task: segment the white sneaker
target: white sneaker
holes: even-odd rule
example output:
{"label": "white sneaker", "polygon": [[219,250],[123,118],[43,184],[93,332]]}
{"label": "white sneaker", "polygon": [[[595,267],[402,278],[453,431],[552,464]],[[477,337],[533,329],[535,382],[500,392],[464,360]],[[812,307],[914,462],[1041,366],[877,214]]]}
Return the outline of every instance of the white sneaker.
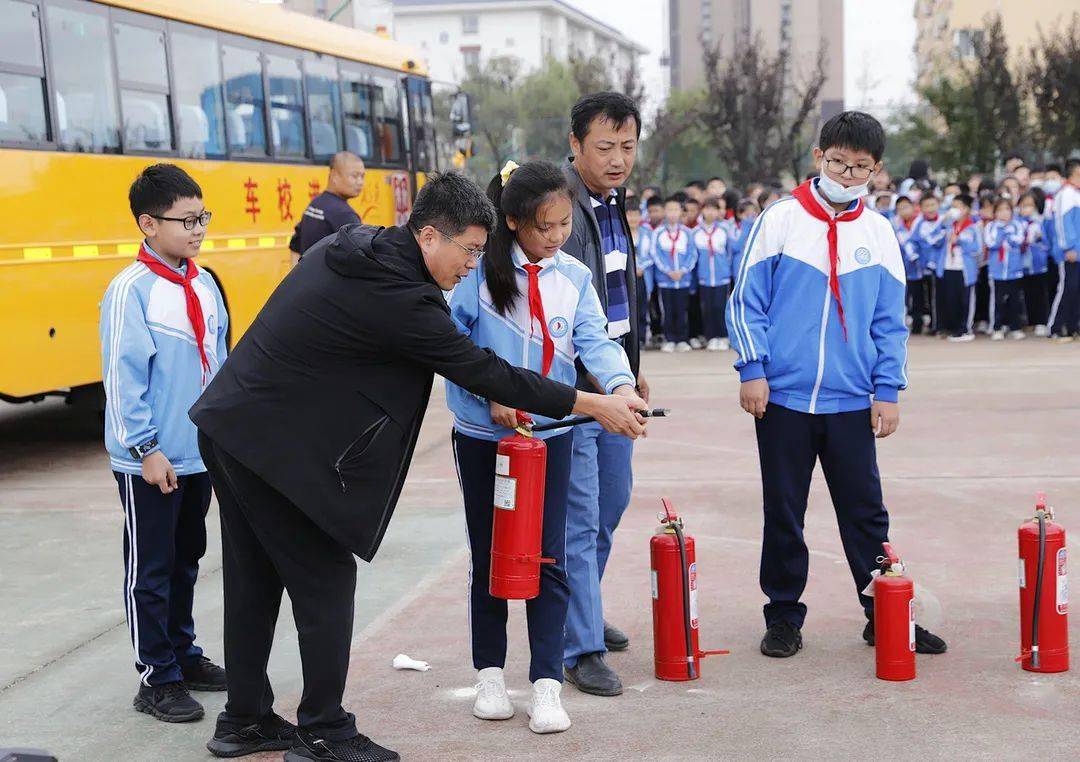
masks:
{"label": "white sneaker", "polygon": [[675,346],[674,351],[681,352],[687,352],[692,351],[692,346],[686,342],[678,342]]}
{"label": "white sneaker", "polygon": [[994,330],[991,337],[993,341],[1000,341],[1005,339],[1005,335],[1003,330]]}
{"label": "white sneaker", "polygon": [[1040,324],[1035,326],[1034,331],[1034,335],[1037,337],[1045,337],[1049,336],[1049,331],[1048,326]]}
{"label": "white sneaker", "polygon": [[711,351],[719,351],[719,338],[714,338],[709,340],[706,346],[706,350]]}
{"label": "white sneaker", "polygon": [[960,343],[968,342],[976,340],[974,334],[970,333],[967,333],[959,335],[953,336],[949,336],[948,339],[949,342]]}
{"label": "white sneaker", "polygon": [[1009,338],[1013,340],[1023,340],[1027,338],[1026,333],[1022,330],[1015,330],[1008,334]]}
{"label": "white sneaker", "polygon": [[571,721],[567,713],[562,707],[560,696],[562,684],[551,678],[542,678],[533,683],[533,691],[532,702],[528,712],[530,719],[529,728],[535,733],[541,734],[562,732],[570,728]]}
{"label": "white sneaker", "polygon": [[699,337],[692,337],[689,341],[689,345],[691,349],[698,350],[702,349],[705,346]]}
{"label": "white sneaker", "polygon": [[982,334],[986,335],[992,333],[988,321],[979,321],[975,327],[975,331]]}
{"label": "white sneaker", "polygon": [[488,720],[502,720],[512,718],[515,711],[507,692],[504,679],[503,668],[492,667],[478,670],[476,690],[477,694],[472,713],[478,718]]}
{"label": "white sneaker", "polygon": [[676,347],[675,342],[664,342],[660,349],[661,352],[670,353],[674,352]]}
{"label": "white sneaker", "polygon": [[718,342],[718,346],[720,351],[730,351],[730,344],[729,339],[721,338],[717,340]]}

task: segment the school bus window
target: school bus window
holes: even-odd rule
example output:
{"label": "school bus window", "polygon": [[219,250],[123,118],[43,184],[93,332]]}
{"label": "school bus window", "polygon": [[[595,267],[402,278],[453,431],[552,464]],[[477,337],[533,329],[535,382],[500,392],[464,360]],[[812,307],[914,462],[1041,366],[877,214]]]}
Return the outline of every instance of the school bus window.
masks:
{"label": "school bus window", "polygon": [[225,45],[222,59],[225,82],[227,124],[230,152],[244,156],[267,156],[267,145],[265,131],[265,98],[260,54],[256,51]]}
{"label": "school bus window", "polygon": [[362,76],[355,73],[342,71],[342,93],[345,129],[345,148],[366,160],[377,160],[372,123],[372,88],[364,82]]}
{"label": "school bus window", "polygon": [[114,26],[121,95],[121,108],[125,151],[170,151],[173,146],[169,94],[164,32],[117,22]]}
{"label": "school bus window", "polygon": [[299,60],[271,54],[266,56],[270,95],[271,132],[275,156],[294,158],[303,158],[306,154],[303,99],[301,80],[301,68]]}
{"label": "school bus window", "polygon": [[55,95],[59,145],[66,150],[113,153],[119,151],[120,142],[116,95],[106,14],[54,5],[48,5],[46,27],[52,59],[52,84]]}
{"label": "school bus window", "polygon": [[375,77],[373,89],[375,128],[381,161],[388,164],[401,163],[403,154],[403,136],[401,114],[401,104],[397,81],[393,78]]}
{"label": "school bus window", "polygon": [[342,111],[341,98],[337,78],[337,65],[334,59],[309,53],[304,61],[308,112],[310,117],[312,154],[314,161],[325,161],[339,151],[341,144],[342,124]]}
{"label": "school bus window", "polygon": [[186,33],[172,28],[169,33],[173,54],[173,79],[177,109],[178,148],[181,156],[193,158],[221,158],[225,156],[224,115],[218,41],[212,36]]}
{"label": "school bus window", "polygon": [[0,141],[23,142],[48,142],[51,138],[47,117],[43,58],[38,8],[33,5],[18,0],[0,0],[0,15],[5,21],[0,27]]}

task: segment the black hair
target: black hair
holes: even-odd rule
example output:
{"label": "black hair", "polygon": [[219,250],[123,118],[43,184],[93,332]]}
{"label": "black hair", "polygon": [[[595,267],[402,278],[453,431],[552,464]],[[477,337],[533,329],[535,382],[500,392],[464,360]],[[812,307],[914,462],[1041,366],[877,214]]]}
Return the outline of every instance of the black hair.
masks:
{"label": "black hair", "polygon": [[974,202],[974,198],[969,194],[963,192],[954,196],[953,201],[958,201],[970,209],[973,208]]}
{"label": "black hair", "polygon": [[702,202],[692,197],[687,197],[683,202],[684,206],[688,204],[695,204],[702,207]]}
{"label": "black hair", "polygon": [[641,133],[641,115],[637,104],[629,97],[621,93],[607,91],[582,96],[571,109],[571,131],[580,144],[584,142],[593,121],[598,118],[611,122],[618,128],[622,128],[631,117],[635,123],[637,138]]}
{"label": "black hair", "polygon": [[739,201],[737,208],[737,214],[740,215],[748,209],[760,209],[759,205],[752,199],[746,198]]}
{"label": "black hair", "polygon": [[896,198],[894,206],[898,206],[902,203],[906,203],[910,204],[914,207],[914,203],[910,197],[906,195],[900,195]]}
{"label": "black hair", "polygon": [[1008,197],[1004,196],[998,196],[993,204],[993,208],[996,216],[996,211],[1003,205],[1005,205],[1012,211],[1014,207],[1012,200]]}
{"label": "black hair", "polygon": [[738,204],[740,200],[738,192],[733,189],[727,189],[723,195],[726,209],[734,209]]}
{"label": "black hair", "polygon": [[758,194],[757,200],[757,204],[760,209],[764,210],[764,209],[769,197],[773,194],[774,190],[769,188],[767,188]]}
{"label": "black hair", "polygon": [[1054,163],[1047,163],[1044,168],[1044,172],[1057,172],[1059,175],[1062,174],[1062,168],[1060,164]]}
{"label": "black hair", "polygon": [[1064,177],[1070,177],[1080,166],[1080,158],[1071,158],[1066,161],[1064,169]]}
{"label": "black hair", "polygon": [[701,203],[701,208],[710,207],[715,208],[719,210],[720,206],[721,198],[716,196],[706,196]]}
{"label": "black hair", "polygon": [[1031,199],[1037,211],[1041,216],[1044,212],[1046,199],[1045,191],[1040,188],[1031,188],[1030,190],[1022,194],[1018,200],[1017,207],[1026,199]]}
{"label": "black hair", "polygon": [[663,206],[665,202],[661,195],[658,194],[650,197],[646,203],[646,207]]}
{"label": "black hair", "polygon": [[1014,151],[1005,155],[1004,162],[1008,162],[1014,159],[1020,159],[1022,166],[1024,162],[1024,158],[1019,152]]}
{"label": "black hair", "polygon": [[707,181],[707,184],[710,184],[715,181],[723,182],[726,186],[726,182],[722,177],[716,176],[712,176],[714,177],[710,177]]}
{"label": "black hair", "polygon": [[978,188],[978,192],[980,196],[985,193],[989,193],[993,194],[996,190],[996,184],[992,178],[984,176],[980,182]]}
{"label": "black hair", "polygon": [[665,206],[670,203],[677,203],[685,210],[685,204],[688,199],[685,194],[680,193],[676,193],[667,197],[664,201]]}
{"label": "black hair", "polygon": [[940,199],[935,195],[931,193],[924,193],[920,198],[919,202],[920,208],[924,202],[930,200],[934,200],[940,204]]}
{"label": "black hair", "polygon": [[129,189],[129,203],[131,211],[137,222],[141,214],[161,215],[180,199],[193,198],[202,199],[203,195],[200,187],[190,175],[178,166],[168,163],[158,163],[146,167],[134,180]]}
{"label": "black hair", "polygon": [[495,175],[487,187],[487,196],[497,213],[497,220],[493,234],[488,241],[483,259],[485,279],[493,304],[499,313],[505,315],[520,294],[512,252],[516,236],[507,223],[507,217],[512,217],[521,224],[529,224],[534,221],[541,206],[553,194],[559,194],[572,201],[575,195],[562,171],[554,164],[544,161],[533,161],[523,164],[513,171],[505,185],[500,174]]}
{"label": "black hair", "polygon": [[844,111],[830,118],[822,127],[817,146],[823,151],[831,147],[846,148],[870,153],[875,162],[881,161],[885,146],[885,135],[881,123],[874,117],[864,112],[856,111]]}
{"label": "black hair", "polygon": [[415,198],[407,225],[416,234],[429,225],[446,234],[453,236],[458,235],[472,225],[483,227],[489,234],[496,226],[496,213],[494,207],[477,184],[460,173],[449,171],[444,173],[431,173]]}
{"label": "black hair", "polygon": [[980,208],[987,206],[993,207],[997,199],[996,194],[990,191],[980,191],[978,198]]}
{"label": "black hair", "polygon": [[703,191],[707,188],[703,181],[696,179],[687,182],[684,187],[687,188],[692,187]]}

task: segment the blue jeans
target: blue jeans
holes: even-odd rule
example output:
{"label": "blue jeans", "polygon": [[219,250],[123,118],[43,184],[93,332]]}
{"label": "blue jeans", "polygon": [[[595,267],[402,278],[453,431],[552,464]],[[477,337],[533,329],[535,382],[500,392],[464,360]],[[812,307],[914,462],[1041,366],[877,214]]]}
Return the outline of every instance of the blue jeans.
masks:
{"label": "blue jeans", "polygon": [[570,590],[570,599],[566,625],[564,660],[568,667],[574,667],[581,655],[606,651],[603,634],[604,622],[600,584],[612,545],[612,536],[629,502],[632,486],[632,467],[633,441],[623,436],[608,433],[595,423],[576,427],[574,431],[566,526],[566,568]]}

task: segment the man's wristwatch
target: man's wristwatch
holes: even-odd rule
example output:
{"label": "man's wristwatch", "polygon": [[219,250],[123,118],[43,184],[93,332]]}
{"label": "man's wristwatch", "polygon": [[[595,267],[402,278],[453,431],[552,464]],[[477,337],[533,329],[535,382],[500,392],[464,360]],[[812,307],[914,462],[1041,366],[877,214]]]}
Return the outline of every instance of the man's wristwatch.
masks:
{"label": "man's wristwatch", "polygon": [[135,459],[140,461],[158,447],[158,443],[155,437],[142,444],[132,447],[128,450],[131,456]]}

